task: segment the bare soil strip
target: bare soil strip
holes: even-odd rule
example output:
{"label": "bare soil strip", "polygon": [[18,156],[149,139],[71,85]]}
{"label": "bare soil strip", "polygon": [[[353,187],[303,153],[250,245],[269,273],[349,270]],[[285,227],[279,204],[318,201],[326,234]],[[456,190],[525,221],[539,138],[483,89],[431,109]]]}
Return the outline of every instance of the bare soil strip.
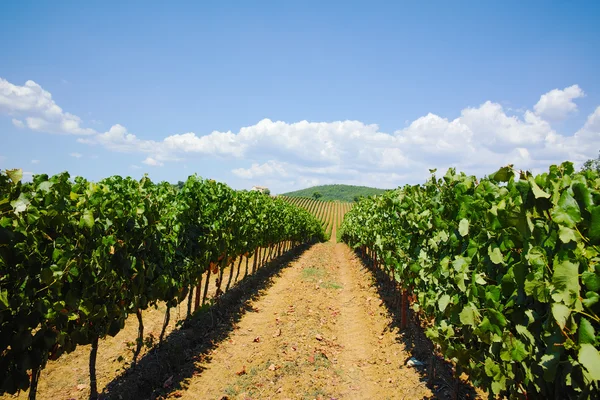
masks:
{"label": "bare soil strip", "polygon": [[196,363],[197,373],[182,384],[182,390],[170,392],[170,397],[196,399],[419,399],[433,395],[418,371],[404,365],[409,356],[392,325],[386,308],[377,293],[371,274],[363,268],[347,246],[335,243],[335,230],[330,242],[315,245],[283,271],[265,295],[250,304],[251,311],[243,316],[229,336]]}

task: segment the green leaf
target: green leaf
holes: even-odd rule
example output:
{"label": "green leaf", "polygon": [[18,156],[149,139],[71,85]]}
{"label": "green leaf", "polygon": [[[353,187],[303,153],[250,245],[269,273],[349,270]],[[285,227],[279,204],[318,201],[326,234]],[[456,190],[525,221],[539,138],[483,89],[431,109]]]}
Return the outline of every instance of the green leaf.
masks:
{"label": "green leaf", "polygon": [[581,221],[581,216],[579,206],[577,202],[570,193],[569,190],[564,190],[557,204],[553,209],[551,214],[553,221],[559,224],[562,224],[570,228],[575,228],[576,224]]}
{"label": "green leaf", "polygon": [[571,312],[571,309],[563,304],[559,303],[553,303],[552,306],[552,313],[558,325],[563,329],[565,328],[566,322]]}
{"label": "green leaf", "polygon": [[23,176],[23,172],[22,169],[12,169],[10,170],[6,170],[6,173],[10,180],[15,184],[21,181]]}
{"label": "green leaf", "polygon": [[600,295],[596,292],[594,292],[588,291],[586,294],[586,298],[582,300],[583,305],[587,307],[587,308],[591,308],[594,304],[598,303],[600,299]]}
{"label": "green leaf", "polygon": [[464,307],[459,316],[462,324],[465,325],[475,326],[475,320],[476,314],[478,314],[477,310],[473,308],[470,304],[469,304]]}
{"label": "green leaf", "polygon": [[526,259],[528,260],[529,264],[538,268],[543,268],[547,265],[546,258],[544,250],[540,247],[533,247],[527,252]]}
{"label": "green leaf", "polygon": [[49,181],[44,181],[38,185],[38,190],[48,193],[53,185],[53,183]]}
{"label": "green leaf", "polygon": [[508,165],[510,166],[503,167],[501,168],[497,171],[489,176],[490,179],[496,182],[508,182],[514,175],[513,168],[512,170],[512,165]]}
{"label": "green leaf", "polygon": [[461,236],[463,236],[463,237],[467,235],[469,231],[469,221],[465,218],[463,218],[459,223],[459,229],[458,229]]}
{"label": "green leaf", "polygon": [[531,186],[531,188],[535,198],[550,198],[550,194],[547,193],[538,186],[533,177],[529,176],[528,180]]}
{"label": "green leaf", "polygon": [[0,291],[0,304],[2,304],[6,307],[3,308],[8,308],[9,304],[8,299],[8,290],[6,289]]}
{"label": "green leaf", "polygon": [[570,241],[577,242],[579,241],[579,237],[576,235],[575,230],[561,225],[559,227],[559,237],[562,242],[566,244],[570,242]]}
{"label": "green leaf", "polygon": [[552,295],[555,301],[562,300],[565,304],[570,305],[579,297],[580,289],[578,274],[579,264],[567,260],[559,261],[555,260],[554,267],[554,272],[552,278],[552,282],[555,286],[556,292]]}
{"label": "green leaf", "polygon": [[76,266],[72,266],[69,270],[69,274],[74,277],[78,277],[79,275],[79,270]]}
{"label": "green leaf", "polygon": [[596,381],[600,380],[600,354],[596,348],[592,345],[586,343],[581,345],[578,356],[579,361],[588,372],[592,379],[596,380]]}
{"label": "green leaf", "polygon": [[490,320],[493,324],[497,325],[503,328],[507,325],[507,323],[506,319],[502,313],[496,310],[490,308],[490,309],[487,310],[488,315],[491,317]]}
{"label": "green leaf", "polygon": [[529,354],[524,344],[524,343],[517,339],[513,339],[511,342],[510,347],[510,352],[512,359],[512,360],[519,361],[523,361]]}
{"label": "green leaf", "polygon": [[503,391],[506,390],[506,379],[503,375],[500,379],[497,379],[492,382],[492,391],[494,394],[498,394]]}
{"label": "green leaf", "polygon": [[582,274],[582,280],[588,290],[596,292],[600,291],[600,276],[594,272],[586,271]]}
{"label": "green leaf", "polygon": [[479,274],[475,274],[475,282],[480,285],[486,285],[487,283],[485,279],[485,275],[482,273],[477,273]]}
{"label": "green leaf", "polygon": [[517,332],[522,336],[526,338],[531,345],[535,345],[535,339],[531,332],[524,326],[522,325],[516,325],[515,327]]}
{"label": "green leaf", "polygon": [[593,241],[600,241],[600,205],[596,206],[590,208],[591,218],[590,223],[590,227],[588,231],[589,238]]}
{"label": "green leaf", "polygon": [[88,228],[92,228],[94,225],[94,218],[93,213],[89,210],[85,210],[79,223]]}
{"label": "green leaf", "polygon": [[489,357],[487,357],[485,361],[484,367],[486,375],[493,378],[499,375],[500,375],[501,371],[500,367]]}
{"label": "green leaf", "polygon": [[488,254],[490,258],[491,261],[495,264],[504,264],[504,262],[502,254],[499,248],[499,247],[490,245],[488,248]]}
{"label": "green leaf", "polygon": [[445,294],[441,296],[438,301],[438,306],[441,312],[443,313],[447,307],[451,300],[451,298],[449,295]]}
{"label": "green leaf", "polygon": [[582,317],[579,324],[578,331],[578,342],[580,345],[585,344],[595,344],[595,331],[591,323],[584,317]]}
{"label": "green leaf", "polygon": [[453,262],[452,263],[452,264],[454,268],[457,272],[462,272],[464,273],[468,271],[470,262],[470,259],[465,257],[459,256],[457,256]]}
{"label": "green leaf", "polygon": [[30,200],[26,197],[25,193],[21,193],[18,198],[10,203],[13,208],[15,214],[18,214],[27,210],[27,208],[30,204]]}

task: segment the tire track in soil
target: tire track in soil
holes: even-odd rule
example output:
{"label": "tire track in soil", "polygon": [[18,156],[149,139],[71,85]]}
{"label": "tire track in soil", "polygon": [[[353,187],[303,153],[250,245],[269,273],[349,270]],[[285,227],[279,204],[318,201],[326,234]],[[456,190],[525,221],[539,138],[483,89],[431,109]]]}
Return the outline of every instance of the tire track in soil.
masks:
{"label": "tire track in soil", "polygon": [[364,269],[346,245],[335,243],[335,228],[330,241],[313,246],[280,275],[267,292],[252,304],[253,311],[245,314],[229,337],[197,362],[195,375],[183,384],[183,390],[172,392],[169,396],[173,398],[200,399],[421,399],[432,395],[416,370],[403,366],[409,355],[398,338],[398,331],[390,328],[390,317],[377,293],[372,276]]}

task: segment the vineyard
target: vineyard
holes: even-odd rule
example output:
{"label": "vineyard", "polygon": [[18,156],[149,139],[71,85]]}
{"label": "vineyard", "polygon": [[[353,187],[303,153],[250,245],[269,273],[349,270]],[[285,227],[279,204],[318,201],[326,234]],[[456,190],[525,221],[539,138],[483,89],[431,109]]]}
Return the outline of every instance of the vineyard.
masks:
{"label": "vineyard", "polygon": [[94,183],[78,177],[71,181],[67,172],[54,176],[36,175],[31,183],[23,183],[21,170],[10,170],[0,175],[0,393],[13,393],[29,389],[29,398],[35,398],[40,374],[49,360],[55,360],[83,345],[92,345],[89,357],[90,398],[97,398],[96,363],[100,338],[116,335],[123,328],[128,315],[136,315],[138,322],[138,338],[132,364],[134,368],[144,340],[143,311],[160,303],[166,305],[165,321],[160,337],[161,343],[170,318],[170,309],[187,299],[187,317],[206,302],[211,274],[216,277],[216,297],[231,287],[236,263],[235,282],[240,278],[241,263],[245,261],[243,277],[253,273],[274,258],[302,244],[325,239],[321,223],[308,213],[285,202],[254,192],[237,192],[220,183],[191,176],[179,191],[166,183],[154,184],[146,177],[140,181],[116,176]]}
{"label": "vineyard", "polygon": [[600,325],[600,179],[594,171],[575,172],[571,163],[565,163],[537,176],[505,167],[482,181],[450,169],[442,179],[432,178],[424,185],[408,186],[387,194],[362,201],[348,213],[343,225],[344,239],[375,267],[384,271],[399,291],[405,321],[408,306],[427,327],[427,335],[437,345],[439,354],[454,363],[459,375],[465,371],[473,383],[492,394],[514,398],[598,398],[600,377],[599,331]]}
{"label": "vineyard", "polygon": [[352,207],[354,203],[344,202],[336,202],[322,201],[311,198],[303,197],[288,197],[282,196],[281,198],[293,205],[306,210],[317,218],[321,222],[327,237],[333,239],[337,239],[331,235],[335,232],[338,232],[345,215]]}
{"label": "vineyard", "polygon": [[[0,173],[0,394],[49,398],[205,398],[231,399],[292,398],[436,398],[451,399],[481,397],[498,398],[597,398],[600,391],[600,177],[593,171],[576,172],[569,162],[536,176],[506,166],[483,180],[450,169],[441,179],[434,175],[423,185],[406,186],[352,203],[335,202],[231,190],[227,185],[193,175],[181,186],[114,176],[95,183],[63,173],[55,176],[35,175],[32,182],[24,183],[19,169]],[[251,296],[228,303],[223,299],[246,284]]]}

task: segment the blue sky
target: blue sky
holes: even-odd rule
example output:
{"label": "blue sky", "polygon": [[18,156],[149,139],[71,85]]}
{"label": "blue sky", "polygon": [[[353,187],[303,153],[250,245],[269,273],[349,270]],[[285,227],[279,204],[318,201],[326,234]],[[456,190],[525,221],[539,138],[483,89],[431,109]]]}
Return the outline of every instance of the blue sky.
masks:
{"label": "blue sky", "polygon": [[0,169],[19,167],[30,173],[57,173],[65,170],[95,180],[115,174],[139,177],[146,171],[153,179],[175,182],[193,173],[223,181],[238,189],[264,184],[279,192],[325,183],[345,183],[389,187],[424,181],[429,168],[445,169],[451,166],[481,176],[509,163],[523,169],[543,171],[548,165],[568,159],[578,163],[597,155],[600,147],[600,2],[374,2],[195,2],[155,5],[151,2],[56,2],[2,1],[0,5]]}

